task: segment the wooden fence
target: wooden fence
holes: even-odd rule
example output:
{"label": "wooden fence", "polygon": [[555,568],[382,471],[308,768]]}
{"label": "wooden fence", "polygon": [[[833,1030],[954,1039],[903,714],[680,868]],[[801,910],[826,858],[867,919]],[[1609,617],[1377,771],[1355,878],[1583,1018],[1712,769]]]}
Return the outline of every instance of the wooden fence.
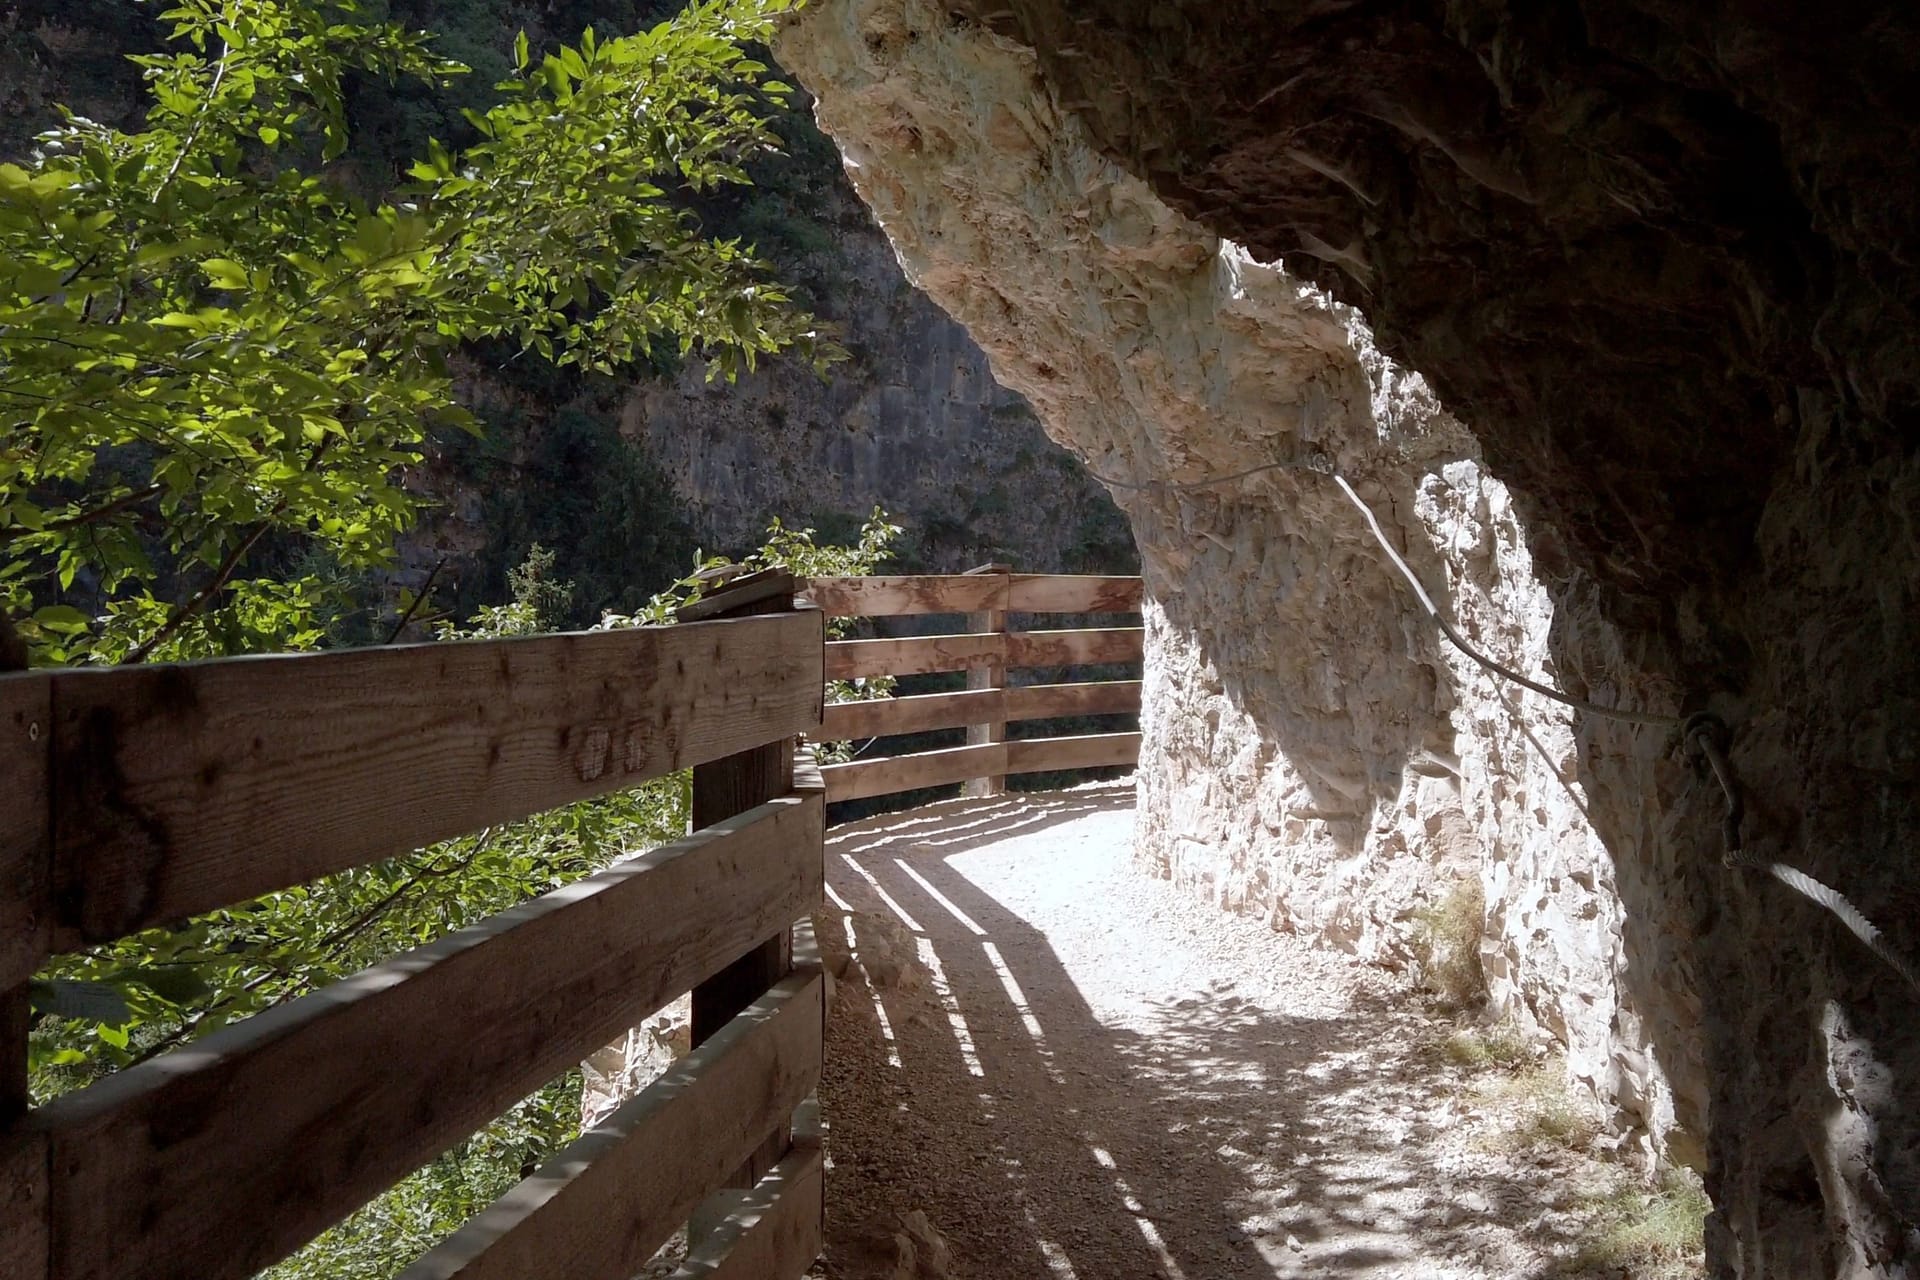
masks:
{"label": "wooden fence", "polygon": [[[695,1050],[420,1261],[406,1279],[556,1276],[625,1280],[721,1186],[754,1184],[709,1238],[701,1277],[797,1277],[820,1251],[822,1185],[817,1140],[787,1124],[821,1075],[824,976],[789,933],[822,894],[824,782],[792,749],[796,734],[818,734],[823,674],[821,614],[792,606],[793,581],[772,574],[722,590],[675,627],[148,667],[0,676],[0,1278],[21,1280],[240,1280],[279,1260],[680,994],[694,990]],[[26,981],[47,958],[688,767],[694,766],[693,834],[33,1110],[25,1106]]]}
{"label": "wooden fence", "polygon": [[1006,740],[1008,722],[1139,711],[1140,683],[1135,679],[1009,686],[1008,669],[1132,663],[1142,658],[1141,627],[1009,631],[1008,614],[1130,613],[1140,609],[1140,578],[1017,574],[995,565],[966,575],[815,578],[806,583],[804,596],[828,617],[874,617],[964,613],[966,632],[902,638],[828,641],[824,673],[829,680],[966,671],[966,690],[830,705],[825,710],[821,737],[834,741],[966,727],[967,745],[828,766],[823,771],[828,801],[856,799],[960,782],[974,795],[998,794],[1007,775],[1135,763],[1140,736],[1133,732]]}

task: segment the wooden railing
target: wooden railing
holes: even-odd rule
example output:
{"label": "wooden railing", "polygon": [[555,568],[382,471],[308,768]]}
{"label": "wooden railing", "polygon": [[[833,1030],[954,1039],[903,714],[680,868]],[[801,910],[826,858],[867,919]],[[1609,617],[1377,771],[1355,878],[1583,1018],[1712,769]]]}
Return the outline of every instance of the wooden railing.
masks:
{"label": "wooden railing", "polygon": [[[0,1211],[0,1276],[13,1280],[240,1280],[275,1262],[681,994],[694,990],[695,1050],[408,1270],[408,1280],[548,1276],[625,1280],[720,1187],[757,1182],[708,1236],[701,1277],[797,1277],[820,1251],[822,1186],[817,1140],[787,1125],[821,1076],[825,979],[789,930],[821,897],[824,783],[791,744],[820,725],[823,635],[820,613],[792,606],[792,580],[742,582],[688,610],[704,620],[663,628],[136,668],[0,676]],[[694,766],[694,833],[38,1108],[26,1109],[27,981],[47,958],[665,774]]]}
{"label": "wooden railing", "polygon": [[1133,663],[1142,658],[1141,627],[1019,631],[1007,629],[1008,614],[1132,613],[1141,609],[1140,578],[1017,574],[995,565],[965,575],[815,578],[806,583],[803,596],[829,617],[879,617],[934,614],[967,614],[966,632],[899,638],[828,641],[824,673],[829,680],[966,671],[969,685],[965,690],[829,705],[825,710],[821,737],[829,742],[967,727],[967,745],[824,767],[828,801],[857,799],[962,782],[973,796],[998,794],[1007,775],[1134,764],[1140,736],[1135,732],[1006,740],[1008,722],[1138,712],[1140,681],[1114,680],[1009,686],[1007,669]]}

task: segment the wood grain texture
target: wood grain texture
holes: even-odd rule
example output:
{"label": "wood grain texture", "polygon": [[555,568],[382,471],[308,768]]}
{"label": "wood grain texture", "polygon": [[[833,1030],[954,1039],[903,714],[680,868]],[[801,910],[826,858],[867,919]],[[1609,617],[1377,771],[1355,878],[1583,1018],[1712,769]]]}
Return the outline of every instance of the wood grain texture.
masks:
{"label": "wood grain texture", "polygon": [[47,1280],[50,1250],[48,1176],[48,1144],[44,1135],[10,1127],[0,1128],[0,1277],[12,1280]]}
{"label": "wood grain texture", "polygon": [[[1002,657],[969,667],[966,673],[967,689],[976,691],[1002,688],[1005,684],[1006,664]],[[972,746],[985,745],[1005,741],[1006,723],[1003,716],[967,725],[966,744]],[[968,630],[977,633],[1000,633],[1006,631],[1007,615],[1002,608],[969,614]],[[1002,794],[1005,789],[1005,777],[1000,774],[967,780],[962,793],[970,797],[985,798]],[[975,572],[996,572],[1004,576],[1008,566],[996,565]]]}
{"label": "wood grain texture", "polygon": [[1007,743],[1007,773],[1025,773],[1125,765],[1132,766],[1137,763],[1140,740],[1139,733],[1112,733],[1069,737],[1020,740]]}
{"label": "wood grain texture", "polygon": [[1064,630],[1047,630],[1009,633],[1006,638],[1006,664],[1013,667],[1066,666],[1133,662],[1142,659],[1144,632],[1142,628],[1091,628]]}
{"label": "wood grain texture", "polygon": [[1009,577],[1006,609],[1012,612],[1035,613],[1076,613],[1137,612],[1141,607],[1143,592],[1142,579],[1136,576],[1045,575],[1014,574]]}
{"label": "wood grain texture", "polygon": [[1002,690],[984,689],[891,698],[828,705],[824,712],[821,739],[831,741],[925,732],[1007,718]]}
{"label": "wood grain texture", "polygon": [[[50,938],[50,894],[51,818],[49,777],[53,683],[50,674],[0,675],[0,993],[28,979],[46,957]],[[0,1046],[0,1052],[10,1052],[13,1046]]]}
{"label": "wood grain texture", "polygon": [[821,894],[822,802],[812,795],[783,798],[589,877],[302,999],[246,1021],[40,1109],[29,1120],[53,1139],[54,1280],[241,1280],[288,1253],[578,1060],[818,904]]}
{"label": "wood grain texture", "polygon": [[824,1178],[822,1145],[818,1138],[796,1139],[793,1148],[752,1191],[747,1192],[714,1231],[691,1252],[670,1280],[797,1280],[824,1250]]}
{"label": "wood grain texture", "polygon": [[402,1274],[402,1280],[521,1280],[548,1275],[576,1280],[623,1280],[635,1273],[710,1192],[718,1188],[770,1131],[781,1126],[820,1079],[824,985],[817,970],[785,978],[708,1041]]}
{"label": "wood grain texture", "polygon": [[1005,658],[1006,638],[1000,635],[950,634],[911,638],[838,641],[826,642],[826,679],[849,679],[859,676],[924,674],[965,669],[976,664]]}
{"label": "wood grain texture", "polygon": [[817,611],[669,627],[60,674],[55,679],[54,795],[56,947],[72,949],[621,787],[818,725],[823,624]]}
{"label": "wood grain texture", "polygon": [[1008,581],[1004,574],[830,577],[810,579],[803,589],[803,596],[831,617],[890,616],[977,612],[1005,608]]}
{"label": "wood grain texture", "polygon": [[827,799],[831,802],[868,797],[963,782],[971,778],[1010,772],[1005,766],[1008,744],[1000,743],[977,746],[966,746],[875,760],[865,760],[822,768],[827,784]]}
{"label": "wood grain texture", "polygon": [[1013,721],[1075,716],[1138,713],[1141,703],[1141,681],[1101,681],[1092,682],[1038,685],[1009,688],[1006,692],[1006,719]]}

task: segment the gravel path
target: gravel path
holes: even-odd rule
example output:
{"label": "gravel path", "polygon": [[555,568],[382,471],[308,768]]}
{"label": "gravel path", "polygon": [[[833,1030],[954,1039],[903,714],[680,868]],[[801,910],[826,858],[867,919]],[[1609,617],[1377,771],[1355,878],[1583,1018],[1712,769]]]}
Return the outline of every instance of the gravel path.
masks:
{"label": "gravel path", "polygon": [[835,828],[827,845],[831,909],[820,925],[827,961],[841,976],[828,1043],[829,1247],[815,1274],[838,1280],[920,1277],[1064,1280],[1410,1277],[1437,1279],[1561,1276],[1598,1191],[1619,1174],[1567,1149],[1502,1146],[1500,1108],[1432,1050],[1447,1029],[1381,974],[1190,900],[1130,869],[1131,783],[987,801],[955,801]]}

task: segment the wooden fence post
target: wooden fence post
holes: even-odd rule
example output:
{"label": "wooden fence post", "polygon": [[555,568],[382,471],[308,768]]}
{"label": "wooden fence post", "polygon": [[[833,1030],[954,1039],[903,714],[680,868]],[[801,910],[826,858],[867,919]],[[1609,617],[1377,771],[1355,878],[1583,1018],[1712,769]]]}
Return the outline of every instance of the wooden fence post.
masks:
{"label": "wooden fence post", "polygon": [[[795,744],[791,738],[755,747],[692,769],[691,825],[696,831],[789,793],[793,789]],[[792,970],[792,930],[788,928],[759,945],[692,991],[691,1044],[698,1047]],[[731,580],[679,610],[680,622],[794,611],[795,578],[789,571],[770,570]],[[784,1155],[791,1144],[790,1131],[783,1125],[737,1174],[733,1185],[751,1187]]]}
{"label": "wooden fence post", "polygon": [[[31,1015],[27,978],[43,957],[49,923],[46,897],[50,854],[47,769],[52,728],[50,687],[46,682],[21,679],[0,690],[0,1274],[25,1280],[44,1280],[50,1260],[49,1154],[45,1135],[26,1132],[20,1123],[29,1107],[28,1043]],[[24,655],[11,644],[0,644],[0,672],[25,668]],[[1,614],[0,640],[10,640],[13,633]]]}
{"label": "wooden fence post", "polygon": [[[966,686],[968,690],[1002,689],[1005,681],[1005,663],[1003,658],[993,658],[968,667]],[[968,616],[968,631],[976,633],[1005,633],[1007,614],[1004,608],[972,613]],[[971,725],[967,729],[966,744],[970,746],[1000,743],[1006,739],[1006,720]],[[964,785],[963,795],[969,797],[992,797],[1005,793],[1005,775],[969,779]],[[1000,599],[1003,607],[1006,599],[1005,588],[1012,566],[1004,564],[988,564],[969,571],[973,575],[998,575],[1002,581]]]}

